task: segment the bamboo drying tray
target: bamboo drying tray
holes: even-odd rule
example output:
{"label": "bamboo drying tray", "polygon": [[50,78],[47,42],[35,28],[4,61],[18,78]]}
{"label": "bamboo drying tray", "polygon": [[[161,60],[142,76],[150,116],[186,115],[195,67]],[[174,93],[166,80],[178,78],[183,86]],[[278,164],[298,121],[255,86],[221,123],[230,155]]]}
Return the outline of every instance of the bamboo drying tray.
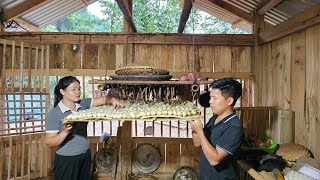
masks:
{"label": "bamboo drying tray", "polygon": [[195,116],[187,116],[185,117],[164,115],[160,115],[158,116],[149,116],[143,117],[136,119],[138,118],[126,118],[122,119],[104,118],[92,118],[74,119],[62,119],[62,123],[73,122],[84,122],[101,121],[105,121],[109,120],[114,121],[137,121],[141,120],[142,121],[146,121],[151,120],[149,121],[161,120],[165,120],[169,121],[174,120],[195,120],[203,117],[201,115]]}
{"label": "bamboo drying tray", "polygon": [[137,103],[123,102],[125,108],[119,109],[115,109],[111,106],[105,106],[95,107],[77,112],[74,112],[66,117],[61,121],[66,122],[83,122],[96,121],[113,120],[117,121],[121,120],[122,121],[145,120],[154,120],[158,119],[167,120],[165,119],[175,120],[173,119],[180,120],[182,119],[187,120],[196,119],[200,118],[201,110],[190,102],[185,102],[181,104],[175,104],[161,103],[163,102],[157,103]]}

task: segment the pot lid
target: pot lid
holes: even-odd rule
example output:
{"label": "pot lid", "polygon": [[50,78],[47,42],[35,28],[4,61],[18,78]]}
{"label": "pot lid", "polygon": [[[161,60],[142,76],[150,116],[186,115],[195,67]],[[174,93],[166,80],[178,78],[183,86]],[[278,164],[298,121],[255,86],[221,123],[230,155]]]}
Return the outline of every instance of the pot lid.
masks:
{"label": "pot lid", "polygon": [[180,167],[175,173],[173,177],[173,180],[196,180],[198,179],[198,175],[197,174],[193,169],[193,168],[186,166],[182,166],[184,167]]}
{"label": "pot lid", "polygon": [[133,164],[139,172],[144,173],[151,173],[155,171],[160,166],[161,158],[160,152],[159,152],[157,148],[150,144],[143,144],[141,145],[140,145],[134,150],[133,155]]}
{"label": "pot lid", "polygon": [[114,149],[108,148],[103,148],[96,152],[94,159],[95,165],[98,171],[103,172],[111,172],[113,167],[113,165],[117,163],[117,154]]}

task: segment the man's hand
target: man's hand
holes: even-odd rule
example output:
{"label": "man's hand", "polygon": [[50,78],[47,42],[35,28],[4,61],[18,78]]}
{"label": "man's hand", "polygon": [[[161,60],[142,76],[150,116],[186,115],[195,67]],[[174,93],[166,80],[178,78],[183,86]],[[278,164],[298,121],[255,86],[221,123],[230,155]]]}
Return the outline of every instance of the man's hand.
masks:
{"label": "man's hand", "polygon": [[189,120],[189,122],[191,126],[192,130],[198,133],[203,132],[203,125],[200,119],[195,119],[197,120]]}
{"label": "man's hand", "polygon": [[201,145],[201,141],[199,136],[197,132],[193,131],[192,132],[192,136],[193,142],[195,147],[200,147]]}

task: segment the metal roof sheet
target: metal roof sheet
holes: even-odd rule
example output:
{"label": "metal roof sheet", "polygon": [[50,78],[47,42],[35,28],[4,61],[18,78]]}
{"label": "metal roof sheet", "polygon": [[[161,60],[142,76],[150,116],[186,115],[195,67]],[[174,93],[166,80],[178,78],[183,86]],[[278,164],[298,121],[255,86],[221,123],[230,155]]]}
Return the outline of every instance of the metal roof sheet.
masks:
{"label": "metal roof sheet", "polygon": [[[271,9],[266,13],[264,17],[266,22],[270,23],[272,25],[277,25],[286,20],[308,9],[315,5],[320,3],[320,0],[285,0],[280,3]],[[241,20],[241,18],[226,10],[218,6],[207,0],[195,0],[194,7],[206,12],[222,20],[232,24]],[[240,9],[249,14],[252,14],[258,9],[268,2],[270,0],[223,0],[223,1],[236,7]],[[248,32],[251,32],[252,26],[249,22],[240,28]]]}
{"label": "metal roof sheet", "polygon": [[[31,11],[19,17],[20,19],[40,28],[55,22],[64,17],[85,7],[85,5],[80,1],[82,0],[49,0],[48,2],[41,5],[37,7]],[[4,10],[10,9],[16,6],[25,1],[26,0],[4,0],[0,1],[0,5]],[[25,32],[25,29],[21,28],[14,28],[10,27],[12,28],[6,28],[7,33],[8,32]],[[94,0],[88,0],[88,5],[96,1]]]}
{"label": "metal roof sheet", "polygon": [[[49,0],[48,2],[19,17],[20,19],[40,28],[55,22],[64,17],[86,6],[79,0]],[[265,21],[272,25],[276,25],[298,14],[315,5],[320,3],[320,0],[285,0],[280,3],[274,7],[265,14]],[[208,13],[222,20],[231,24],[238,22],[241,18],[226,10],[218,6],[213,4],[207,0],[195,0],[194,7],[198,9]],[[253,12],[261,7],[270,0],[224,0],[224,2],[228,3],[240,9],[249,14],[253,14]],[[25,1],[26,0],[1,0],[0,5],[4,10],[10,9],[16,6]],[[252,32],[252,24],[246,23],[240,28],[250,33]],[[89,0],[88,3],[91,4],[97,0]],[[14,28],[10,30],[10,31],[14,31]],[[22,28],[23,32],[25,30]]]}

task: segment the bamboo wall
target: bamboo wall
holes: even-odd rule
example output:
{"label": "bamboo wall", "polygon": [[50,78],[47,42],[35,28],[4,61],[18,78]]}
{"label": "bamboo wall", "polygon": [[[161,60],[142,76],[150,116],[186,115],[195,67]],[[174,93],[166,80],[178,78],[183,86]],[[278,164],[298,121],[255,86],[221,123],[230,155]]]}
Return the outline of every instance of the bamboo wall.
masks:
{"label": "bamboo wall", "polygon": [[313,153],[316,159],[320,159],[320,133],[320,124],[319,120],[320,116],[320,86],[318,82],[320,77],[320,65],[319,61],[320,53],[320,27],[319,25],[294,34],[261,46],[257,50],[258,57],[253,63],[253,72],[256,77],[254,92],[255,96],[255,106],[277,106],[284,109],[290,109],[295,112],[295,142],[303,145],[309,148]]}

